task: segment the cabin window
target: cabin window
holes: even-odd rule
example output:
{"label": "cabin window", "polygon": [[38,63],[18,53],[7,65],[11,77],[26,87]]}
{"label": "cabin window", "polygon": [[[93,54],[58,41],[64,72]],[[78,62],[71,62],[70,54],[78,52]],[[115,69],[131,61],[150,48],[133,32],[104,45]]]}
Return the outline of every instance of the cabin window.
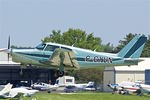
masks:
{"label": "cabin window", "polygon": [[45,51],[53,51],[57,48],[60,48],[57,46],[51,45],[47,45],[45,49]]}
{"label": "cabin window", "polygon": [[43,50],[45,48],[46,44],[43,43],[39,44],[37,47],[36,45],[36,49],[41,50]]}

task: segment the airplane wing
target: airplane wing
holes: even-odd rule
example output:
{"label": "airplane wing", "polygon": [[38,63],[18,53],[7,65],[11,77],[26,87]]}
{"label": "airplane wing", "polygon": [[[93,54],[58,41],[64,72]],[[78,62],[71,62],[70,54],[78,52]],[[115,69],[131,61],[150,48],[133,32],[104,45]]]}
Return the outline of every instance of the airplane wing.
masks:
{"label": "airplane wing", "polygon": [[0,48],[0,52],[2,52],[8,49],[6,48],[2,48],[1,50]]}
{"label": "airplane wing", "polygon": [[10,92],[13,85],[9,83],[6,85],[5,86],[0,92],[0,96],[2,97],[5,97],[7,93],[8,94]]}
{"label": "airplane wing", "polygon": [[76,59],[75,60],[75,55],[73,51],[62,49],[59,48],[55,49],[55,50],[52,55],[49,59],[50,60],[44,63],[50,63],[50,65],[58,67],[62,65],[62,66],[66,67],[71,68],[79,69],[79,65]]}
{"label": "airplane wing", "polygon": [[38,90],[29,90],[25,88],[19,87],[21,88],[12,88],[11,91],[10,91],[8,96],[5,96],[5,98],[9,98],[20,97],[23,95],[24,96],[30,96],[38,92]]}
{"label": "airplane wing", "polygon": [[139,85],[139,86],[141,93],[138,95],[144,95],[144,93],[148,93],[149,95],[150,91],[150,85],[142,84]]}

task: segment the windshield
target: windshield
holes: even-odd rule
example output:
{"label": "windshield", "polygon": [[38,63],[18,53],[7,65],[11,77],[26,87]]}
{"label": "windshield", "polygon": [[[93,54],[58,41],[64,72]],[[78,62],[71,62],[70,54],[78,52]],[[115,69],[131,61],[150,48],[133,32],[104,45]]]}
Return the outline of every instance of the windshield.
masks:
{"label": "windshield", "polygon": [[43,50],[45,48],[46,44],[42,43],[40,44],[37,46],[36,45],[36,49]]}
{"label": "windshield", "polygon": [[47,45],[45,49],[45,51],[53,51],[57,48],[60,48],[57,46],[51,45]]}

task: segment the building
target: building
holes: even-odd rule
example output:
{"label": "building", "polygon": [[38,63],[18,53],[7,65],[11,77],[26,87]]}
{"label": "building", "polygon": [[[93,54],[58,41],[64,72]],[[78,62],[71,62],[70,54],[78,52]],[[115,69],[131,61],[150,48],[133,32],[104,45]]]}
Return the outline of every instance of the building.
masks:
{"label": "building", "polygon": [[135,82],[140,81],[145,82],[145,70],[150,69],[150,58],[139,58],[143,60],[144,61],[139,62],[138,65],[128,66],[120,66],[110,67],[106,67],[104,70],[103,85],[104,92],[105,91],[111,91],[109,87],[106,85],[110,83],[113,84],[117,84],[122,82],[123,81]]}
{"label": "building", "polygon": [[37,66],[31,67],[28,66],[24,67],[21,66],[20,63],[18,63],[12,62],[11,57],[9,61],[8,60],[7,54],[3,52],[0,52],[0,84],[5,84],[9,82],[13,84],[14,85],[20,85],[22,81],[23,82],[26,82],[28,86],[29,85],[33,82],[42,81],[40,82],[45,82],[47,83],[51,81],[53,83],[55,83],[56,77],[53,75],[55,75],[55,71],[51,69],[47,68],[41,68]]}
{"label": "building", "polygon": [[145,72],[145,84],[146,84],[150,85],[150,69],[146,69]]}

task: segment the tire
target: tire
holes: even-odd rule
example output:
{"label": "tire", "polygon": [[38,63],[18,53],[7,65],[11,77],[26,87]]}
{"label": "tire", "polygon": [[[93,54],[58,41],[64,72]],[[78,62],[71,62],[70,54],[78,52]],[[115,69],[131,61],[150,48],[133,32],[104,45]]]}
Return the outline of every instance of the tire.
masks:
{"label": "tire", "polygon": [[64,75],[64,71],[59,71],[58,69],[57,74],[58,77],[63,77]]}

